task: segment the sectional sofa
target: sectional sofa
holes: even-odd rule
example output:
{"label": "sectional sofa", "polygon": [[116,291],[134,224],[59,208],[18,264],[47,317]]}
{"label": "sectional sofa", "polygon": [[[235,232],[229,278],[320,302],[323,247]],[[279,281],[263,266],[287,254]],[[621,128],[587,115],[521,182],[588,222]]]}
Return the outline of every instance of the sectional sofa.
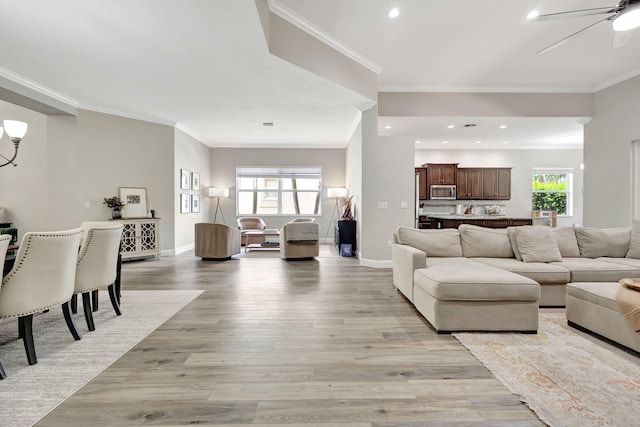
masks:
{"label": "sectional sofa", "polygon": [[[512,227],[505,229],[492,229],[463,224],[457,229],[419,230],[407,227],[397,227],[392,248],[394,285],[439,332],[470,330],[483,331],[511,331],[534,332],[538,329],[538,306],[565,307],[567,300],[567,285],[582,287],[585,282],[610,285],[608,295],[621,278],[640,277],[640,223],[634,222],[633,227],[625,228],[597,229],[578,227],[553,228],[541,226]],[[596,294],[591,299],[590,305],[600,297]],[[589,318],[588,313],[580,313],[580,317]],[[600,330],[599,334],[607,336],[607,331]],[[575,305],[573,295],[569,300]],[[588,306],[581,305],[578,311]],[[591,289],[602,289],[601,285]]]}

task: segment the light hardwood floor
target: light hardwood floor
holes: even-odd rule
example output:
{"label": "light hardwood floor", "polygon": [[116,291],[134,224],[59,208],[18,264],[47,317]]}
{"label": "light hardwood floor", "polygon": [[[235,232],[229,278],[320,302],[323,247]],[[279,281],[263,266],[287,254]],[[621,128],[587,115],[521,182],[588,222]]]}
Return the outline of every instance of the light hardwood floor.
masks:
{"label": "light hardwood floor", "polygon": [[225,425],[299,426],[310,427],[534,426],[543,425],[530,410],[509,392],[452,336],[435,334],[433,329],[393,287],[391,270],[361,267],[355,258],[341,258],[332,250],[333,257],[324,256],[311,261],[284,261],[275,254],[247,255],[225,262],[203,262],[191,254],[123,264],[123,289],[204,289],[204,293],[37,424],[37,426]]}

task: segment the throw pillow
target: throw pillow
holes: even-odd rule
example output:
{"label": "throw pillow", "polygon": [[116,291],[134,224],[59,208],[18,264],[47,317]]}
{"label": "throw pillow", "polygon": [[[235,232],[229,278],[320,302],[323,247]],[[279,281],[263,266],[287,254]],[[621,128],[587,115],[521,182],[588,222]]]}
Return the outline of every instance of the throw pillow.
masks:
{"label": "throw pillow", "polygon": [[630,245],[631,235],[631,228],[625,228],[593,229],[591,228],[576,227],[575,232],[581,257],[589,258],[606,257],[622,258],[626,256]]}
{"label": "throw pillow", "polygon": [[515,233],[515,228],[517,227],[508,227],[507,230],[511,245],[516,259],[522,262],[522,258],[517,246],[516,236]]}
{"label": "throw pillow", "polygon": [[640,220],[634,219],[632,222],[632,226],[631,237],[628,251],[626,255],[627,258],[631,258],[640,259]]}
{"label": "throw pillow", "polygon": [[463,224],[458,227],[462,244],[462,250],[465,257],[511,258],[515,256],[514,255],[508,233],[506,229],[496,229],[477,226],[467,224]]}
{"label": "throw pillow", "polygon": [[560,227],[556,228],[551,228],[561,255],[564,258],[576,258],[580,257],[580,252],[577,241],[574,229],[573,227]]}
{"label": "throw pillow", "polygon": [[521,255],[523,261],[528,263],[535,262],[554,262],[561,261],[562,258],[551,228],[544,226],[523,226],[515,228],[515,233],[518,249]]}
{"label": "throw pillow", "polygon": [[460,232],[456,229],[421,230],[400,226],[396,232],[398,243],[414,247],[423,251],[430,257],[462,257],[463,255],[460,239]]}

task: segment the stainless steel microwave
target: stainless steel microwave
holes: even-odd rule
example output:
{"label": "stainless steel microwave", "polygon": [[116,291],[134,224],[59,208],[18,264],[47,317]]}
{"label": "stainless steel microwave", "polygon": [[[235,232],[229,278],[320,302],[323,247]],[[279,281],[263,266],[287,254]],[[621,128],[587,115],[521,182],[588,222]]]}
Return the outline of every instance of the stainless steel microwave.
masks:
{"label": "stainless steel microwave", "polygon": [[456,200],[456,185],[430,185],[430,199],[435,200]]}

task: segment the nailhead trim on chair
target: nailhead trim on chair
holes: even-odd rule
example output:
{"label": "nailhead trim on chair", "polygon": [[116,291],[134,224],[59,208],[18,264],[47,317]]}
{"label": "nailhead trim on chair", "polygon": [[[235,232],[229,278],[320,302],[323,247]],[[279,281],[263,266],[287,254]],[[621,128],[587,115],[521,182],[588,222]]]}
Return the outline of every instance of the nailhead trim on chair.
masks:
{"label": "nailhead trim on chair", "polygon": [[[50,234],[32,234],[28,235],[27,241],[24,243],[21,242],[20,249],[26,245],[26,247],[23,252],[23,256],[21,257],[17,266],[14,266],[10,272],[2,281],[3,284],[17,273],[22,267],[23,261],[31,246],[31,241],[33,237],[51,237],[72,236],[79,233],[68,233],[62,234],[58,233],[54,235]],[[58,306],[68,301],[69,300],[64,300],[49,306],[34,311],[23,313],[17,314],[10,316],[0,316],[0,318],[7,318],[20,317],[41,312]]]}
{"label": "nailhead trim on chair", "polygon": [[[94,235],[94,231],[109,231],[114,228],[99,228],[93,227],[88,230],[89,231],[84,248],[78,259],[77,266],[86,254],[91,243]],[[113,282],[107,284],[99,285],[94,288],[86,290],[74,292],[74,294],[81,294],[86,292],[90,292],[101,289],[108,286],[112,284]]]}

